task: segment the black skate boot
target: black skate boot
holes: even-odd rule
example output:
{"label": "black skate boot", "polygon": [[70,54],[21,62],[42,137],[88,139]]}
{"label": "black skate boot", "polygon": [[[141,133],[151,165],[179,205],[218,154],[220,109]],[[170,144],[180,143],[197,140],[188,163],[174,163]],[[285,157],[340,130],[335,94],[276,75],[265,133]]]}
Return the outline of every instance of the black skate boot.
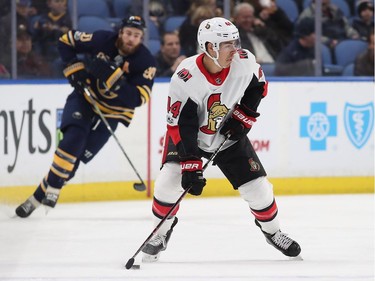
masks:
{"label": "black skate boot", "polygon": [[289,238],[287,234],[282,232],[279,230],[275,233],[274,234],[270,234],[266,232],[263,231],[260,224],[257,220],[255,220],[255,224],[261,229],[263,234],[265,235],[266,239],[267,242],[285,255],[291,257],[296,257],[300,254],[301,250],[300,246],[297,242],[290,238]]}
{"label": "black skate boot", "polygon": [[55,188],[49,186],[46,190],[45,196],[42,200],[41,203],[46,206],[52,208],[54,208],[57,203],[61,189]]}
{"label": "black skate boot", "polygon": [[177,217],[175,217],[171,227],[167,232],[166,235],[164,235],[156,234],[145,246],[142,250],[143,254],[142,261],[145,262],[154,262],[158,260],[160,255],[160,252],[165,250],[167,247],[167,245],[173,231],[174,226],[176,225],[178,221]]}
{"label": "black skate boot", "polygon": [[40,202],[36,200],[34,196],[30,196],[26,201],[16,208],[15,212],[17,215],[18,216],[22,218],[26,218],[31,215],[31,214],[36,208],[40,206],[41,203]]}

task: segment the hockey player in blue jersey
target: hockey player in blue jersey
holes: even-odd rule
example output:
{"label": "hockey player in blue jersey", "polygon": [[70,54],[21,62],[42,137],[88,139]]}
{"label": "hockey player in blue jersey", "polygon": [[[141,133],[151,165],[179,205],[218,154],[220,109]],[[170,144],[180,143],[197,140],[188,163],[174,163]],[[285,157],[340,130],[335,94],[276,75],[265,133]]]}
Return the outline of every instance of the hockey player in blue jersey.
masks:
{"label": "hockey player in blue jersey", "polygon": [[[135,109],[149,101],[156,71],[156,65],[154,57],[142,43],[145,27],[145,21],[140,16],[132,16],[123,20],[119,32],[103,31],[97,31],[92,34],[71,30],[59,38],[58,48],[62,59],[65,64],[64,74],[74,89],[67,99],[63,113],[61,127],[63,138],[55,151],[50,169],[33,194],[26,201],[16,208],[16,214],[20,217],[26,218],[41,204],[54,208],[56,204],[63,185],[73,177],[80,163],[87,163],[98,153],[112,135],[95,111],[95,106],[90,103],[94,101],[106,118],[112,130],[115,131],[119,122],[128,127],[133,117]],[[84,88],[89,90],[93,101],[84,92]],[[83,54],[86,60],[80,59]]]}

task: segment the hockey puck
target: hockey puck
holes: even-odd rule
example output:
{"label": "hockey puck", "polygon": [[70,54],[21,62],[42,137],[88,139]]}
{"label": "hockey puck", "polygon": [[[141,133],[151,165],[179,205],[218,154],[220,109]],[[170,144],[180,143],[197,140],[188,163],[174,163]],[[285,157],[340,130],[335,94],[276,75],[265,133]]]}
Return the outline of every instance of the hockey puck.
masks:
{"label": "hockey puck", "polygon": [[132,265],[131,269],[135,269],[136,270],[140,269],[140,265]]}

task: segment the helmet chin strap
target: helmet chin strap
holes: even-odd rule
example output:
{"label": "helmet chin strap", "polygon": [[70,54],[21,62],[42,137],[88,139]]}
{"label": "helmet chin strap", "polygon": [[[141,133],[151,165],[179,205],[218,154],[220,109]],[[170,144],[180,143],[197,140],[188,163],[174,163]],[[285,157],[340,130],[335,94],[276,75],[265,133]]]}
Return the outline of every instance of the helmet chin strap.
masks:
{"label": "helmet chin strap", "polygon": [[218,50],[214,50],[216,54],[216,58],[211,56],[208,52],[209,51],[205,51],[205,52],[209,58],[211,58],[215,64],[216,65],[222,69],[224,68],[224,67],[220,65],[218,61],[219,57],[219,53]]}

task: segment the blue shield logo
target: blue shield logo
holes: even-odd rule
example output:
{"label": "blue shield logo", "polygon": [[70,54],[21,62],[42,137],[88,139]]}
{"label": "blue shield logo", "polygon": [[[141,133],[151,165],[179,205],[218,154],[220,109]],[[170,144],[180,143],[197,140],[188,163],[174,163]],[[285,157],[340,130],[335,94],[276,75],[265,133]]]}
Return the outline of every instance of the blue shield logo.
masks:
{"label": "blue shield logo", "polygon": [[369,138],[371,134],[373,128],[374,122],[374,107],[373,103],[369,103],[364,105],[355,105],[347,103],[346,102],[344,112],[344,118],[345,128],[348,136],[351,142],[359,149],[365,145]]}

